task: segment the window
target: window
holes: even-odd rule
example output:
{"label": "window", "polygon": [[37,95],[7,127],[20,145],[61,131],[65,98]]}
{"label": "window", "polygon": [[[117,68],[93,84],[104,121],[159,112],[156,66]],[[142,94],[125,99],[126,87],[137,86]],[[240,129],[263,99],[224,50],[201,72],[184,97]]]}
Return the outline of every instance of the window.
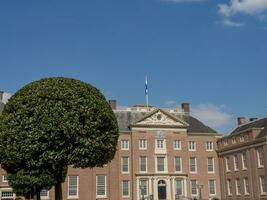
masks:
{"label": "window", "polygon": [[164,165],[165,161],[165,157],[157,157],[157,170],[158,172],[162,172],[165,171],[165,166]]}
{"label": "window", "polygon": [[245,140],[244,135],[240,135],[240,142],[244,142]]}
{"label": "window", "polygon": [[197,196],[198,194],[197,185],[197,181],[195,180],[191,180],[191,193],[193,196]]}
{"label": "window", "polygon": [[2,191],[1,199],[13,199],[14,195],[12,191]]}
{"label": "window", "polygon": [[206,144],[206,150],[208,151],[212,151],[213,149],[213,142],[209,141],[207,141]]}
{"label": "window", "polygon": [[235,181],[236,183],[236,195],[240,195],[241,193],[240,180],[238,177]]}
{"label": "window", "polygon": [[227,191],[228,195],[232,195],[232,184],[230,179],[228,179],[227,182]]}
{"label": "window", "polygon": [[190,172],[197,172],[196,162],[196,158],[194,157],[190,157]]}
{"label": "window", "polygon": [[104,175],[97,175],[96,180],[96,195],[98,198],[101,197],[106,197],[106,176]]}
{"label": "window", "polygon": [[234,160],[234,169],[236,172],[239,168],[238,163],[238,156],[236,155],[235,154],[233,158]]}
{"label": "window", "polygon": [[225,159],[225,163],[226,171],[229,172],[230,170],[230,166],[229,157],[226,157]]}
{"label": "window", "polygon": [[177,179],[176,181],[175,179],[176,187],[176,191],[175,195],[183,195],[183,180],[179,179]]}
{"label": "window", "polygon": [[211,173],[215,172],[214,171],[214,158],[210,157],[207,159],[208,172]]}
{"label": "window", "polygon": [[264,149],[260,148],[257,150],[258,160],[258,167],[263,167],[264,165],[264,155],[263,150]]}
{"label": "window", "polygon": [[248,195],[250,192],[249,182],[248,177],[245,177],[244,180],[244,191],[245,195]]}
{"label": "window", "polygon": [[4,175],[2,177],[2,182],[7,183],[8,182],[7,177],[8,176]]}
{"label": "window", "polygon": [[194,141],[189,141],[188,145],[189,151],[196,151],[196,142]]}
{"label": "window", "polygon": [[147,149],[147,140],[145,139],[140,139],[139,142],[139,149],[144,149],[142,150]]}
{"label": "window", "polygon": [[49,194],[48,190],[44,189],[43,188],[40,192],[40,196],[42,199],[49,198]]}
{"label": "window", "polygon": [[232,144],[236,144],[236,138],[234,136],[232,139]]}
{"label": "window", "polygon": [[163,149],[164,147],[164,140],[160,139],[157,139],[157,148],[159,149]]}
{"label": "window", "polygon": [[266,194],[267,192],[266,177],[264,176],[260,176],[260,186],[261,194]]}
{"label": "window", "polygon": [[247,159],[246,152],[243,152],[242,155],[242,167],[243,169],[247,169]]}
{"label": "window", "polygon": [[216,195],[216,181],[214,180],[209,180],[208,184],[209,188],[209,195]]}
{"label": "window", "polygon": [[175,171],[177,172],[181,172],[182,170],[181,159],[182,158],[177,156],[174,158],[175,162]]}
{"label": "window", "polygon": [[140,172],[146,172],[147,170],[147,157],[145,156],[141,156],[140,159]]}
{"label": "window", "polygon": [[130,189],[129,185],[129,181],[127,180],[123,180],[122,183],[122,196],[124,197],[128,197],[130,192],[129,191],[129,187]]}
{"label": "window", "polygon": [[122,166],[122,173],[128,173],[129,171],[129,157],[123,157],[121,158]]}
{"label": "window", "polygon": [[174,143],[174,149],[179,150],[181,150],[181,141],[179,140],[174,140],[173,145]]}
{"label": "window", "polygon": [[68,178],[68,197],[74,198],[78,198],[78,176],[76,175],[69,175]]}
{"label": "window", "polygon": [[140,191],[141,197],[144,197],[148,195],[148,181],[144,179],[145,180],[140,180]]}
{"label": "window", "polygon": [[228,144],[228,143],[227,139],[224,139],[224,146],[227,146]]}
{"label": "window", "polygon": [[129,150],[129,140],[121,140],[121,149],[124,150]]}

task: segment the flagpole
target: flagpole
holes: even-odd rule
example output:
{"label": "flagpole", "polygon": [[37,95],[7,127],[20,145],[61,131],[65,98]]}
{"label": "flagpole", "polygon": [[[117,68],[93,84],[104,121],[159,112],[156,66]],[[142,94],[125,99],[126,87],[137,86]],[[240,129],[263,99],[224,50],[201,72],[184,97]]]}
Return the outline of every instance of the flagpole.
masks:
{"label": "flagpole", "polygon": [[145,78],[145,90],[146,100],[146,104],[148,110],[148,84],[147,75]]}

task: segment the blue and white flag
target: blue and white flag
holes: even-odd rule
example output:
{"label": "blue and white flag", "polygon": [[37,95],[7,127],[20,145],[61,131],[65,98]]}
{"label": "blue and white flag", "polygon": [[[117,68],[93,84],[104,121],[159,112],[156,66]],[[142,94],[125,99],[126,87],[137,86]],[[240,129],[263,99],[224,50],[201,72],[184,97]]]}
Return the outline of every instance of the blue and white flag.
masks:
{"label": "blue and white flag", "polygon": [[148,84],[147,77],[146,75],[145,84],[145,95],[148,95]]}

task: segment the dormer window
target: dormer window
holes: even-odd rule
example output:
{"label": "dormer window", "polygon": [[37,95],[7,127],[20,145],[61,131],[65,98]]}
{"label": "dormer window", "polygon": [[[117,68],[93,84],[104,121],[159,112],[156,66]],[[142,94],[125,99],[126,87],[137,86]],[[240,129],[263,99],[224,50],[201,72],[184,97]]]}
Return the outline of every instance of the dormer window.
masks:
{"label": "dormer window", "polygon": [[228,144],[228,143],[227,139],[224,139],[223,142],[224,146],[227,146]]}
{"label": "dormer window", "polygon": [[232,144],[236,144],[236,138],[234,136],[232,139]]}

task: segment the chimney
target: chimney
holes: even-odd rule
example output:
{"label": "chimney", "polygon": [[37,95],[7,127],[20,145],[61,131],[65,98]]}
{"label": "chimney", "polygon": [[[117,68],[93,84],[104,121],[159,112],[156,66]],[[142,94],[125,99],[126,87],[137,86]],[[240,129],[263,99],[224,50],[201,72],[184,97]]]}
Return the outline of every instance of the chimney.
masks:
{"label": "chimney", "polygon": [[115,110],[117,109],[117,101],[115,100],[109,100],[109,104],[112,109]]}
{"label": "chimney", "polygon": [[254,117],[249,119],[251,123],[252,122],[255,121],[259,118]]}
{"label": "chimney", "polygon": [[238,126],[240,126],[246,123],[246,121],[245,117],[239,117],[237,118]]}
{"label": "chimney", "polygon": [[190,104],[189,103],[185,103],[185,102],[181,104],[182,111],[186,113],[189,113],[190,111]]}
{"label": "chimney", "polygon": [[0,102],[2,102],[3,98],[3,96],[4,92],[2,91],[0,91]]}

